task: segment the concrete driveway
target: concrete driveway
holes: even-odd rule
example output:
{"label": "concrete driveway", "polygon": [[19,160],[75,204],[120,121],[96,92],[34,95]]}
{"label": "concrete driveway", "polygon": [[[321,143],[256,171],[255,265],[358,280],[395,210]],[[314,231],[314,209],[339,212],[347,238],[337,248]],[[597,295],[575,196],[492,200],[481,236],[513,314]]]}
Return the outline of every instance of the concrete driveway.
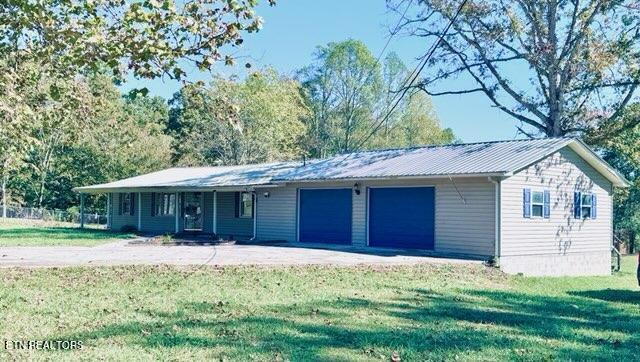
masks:
{"label": "concrete driveway", "polygon": [[118,241],[112,243],[91,247],[66,246],[48,247],[0,247],[0,267],[31,267],[112,265],[159,264],[182,265],[308,265],[314,264],[325,265],[353,265],[364,264],[375,265],[431,263],[481,263],[480,261],[434,257],[424,253],[401,250],[339,246],[315,245],[311,244],[263,245],[186,246],[133,245],[126,241]]}

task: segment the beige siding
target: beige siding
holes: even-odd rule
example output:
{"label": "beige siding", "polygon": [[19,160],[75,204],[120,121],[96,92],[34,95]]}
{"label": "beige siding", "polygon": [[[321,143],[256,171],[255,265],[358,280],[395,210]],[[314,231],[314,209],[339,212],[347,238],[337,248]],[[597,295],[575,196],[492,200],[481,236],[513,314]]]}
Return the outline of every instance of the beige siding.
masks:
{"label": "beige siding", "polygon": [[[611,183],[589,165],[569,148],[564,149],[502,181],[501,201],[502,205],[502,239],[501,256],[548,254],[564,254],[580,252],[608,251],[611,243],[611,220],[612,214]],[[534,190],[549,189],[551,198],[550,218],[523,218],[523,191],[524,187]],[[592,192],[597,195],[597,219],[578,220],[573,217],[573,203],[574,191]]]}
{"label": "beige siding", "polygon": [[[495,201],[494,186],[487,178],[455,178],[455,184],[467,203],[462,201],[452,181],[448,179],[373,181],[362,181],[322,183],[299,183],[277,188],[260,189],[258,193],[258,238],[265,240],[283,240],[294,242],[297,238],[297,188],[340,187],[351,187],[358,182],[362,191],[360,195],[353,193],[352,208],[352,244],[362,246],[367,245],[367,188],[381,186],[434,186],[436,203],[435,220],[435,248],[437,252],[473,255],[483,257],[493,255],[494,247],[494,229]],[[263,192],[269,190],[270,198],[264,198]]]}

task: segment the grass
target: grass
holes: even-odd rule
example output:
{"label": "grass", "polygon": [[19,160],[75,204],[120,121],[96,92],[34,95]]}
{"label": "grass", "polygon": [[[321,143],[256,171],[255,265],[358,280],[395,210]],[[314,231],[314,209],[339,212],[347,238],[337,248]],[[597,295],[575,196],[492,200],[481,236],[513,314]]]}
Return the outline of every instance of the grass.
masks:
{"label": "grass", "polygon": [[476,265],[434,265],[379,267],[255,267],[187,268],[156,266],[101,268],[6,269],[0,275],[0,335],[3,340],[81,340],[84,349],[68,351],[4,350],[0,345],[0,359],[68,360],[85,359],[122,360],[356,360],[389,360],[394,351],[403,360],[636,360],[640,344],[640,294],[635,276],[635,257],[626,257],[622,272],[610,277],[530,278],[504,275],[497,270]]}
{"label": "grass", "polygon": [[113,232],[90,225],[83,229],[79,229],[77,224],[56,222],[48,222],[32,220],[10,219],[0,219],[0,247],[7,246],[93,246],[113,241],[119,239],[131,238],[136,236],[130,233]]}

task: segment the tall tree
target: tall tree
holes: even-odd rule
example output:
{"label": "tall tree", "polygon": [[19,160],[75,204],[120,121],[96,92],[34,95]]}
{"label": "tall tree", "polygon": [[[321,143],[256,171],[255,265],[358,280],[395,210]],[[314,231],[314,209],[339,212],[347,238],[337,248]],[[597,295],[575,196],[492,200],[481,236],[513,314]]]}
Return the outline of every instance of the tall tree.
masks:
{"label": "tall tree", "polygon": [[[585,132],[597,128],[602,124],[620,121],[621,109],[633,99],[640,80],[640,69],[638,61],[640,32],[638,12],[631,2],[603,0],[578,1],[574,0],[468,0],[449,32],[438,44],[437,49],[422,80],[412,85],[433,96],[457,94],[482,93],[499,109],[521,122],[520,131],[527,135],[560,136]],[[416,3],[406,15],[400,28],[411,35],[437,42],[445,25],[453,20],[461,1],[424,0]],[[402,14],[408,0],[388,0],[388,6]],[[638,120],[624,124],[624,128],[633,127]],[[455,82],[454,78],[461,78],[470,82]],[[473,84],[469,87],[460,87],[461,84]]]}
{"label": "tall tree", "polygon": [[337,152],[343,152],[352,150],[358,138],[370,125],[373,118],[378,95],[382,86],[382,81],[378,62],[365,45],[360,41],[351,39],[337,43],[330,43],[326,46],[319,47],[315,55],[315,60],[313,64],[301,70],[298,76],[307,92],[313,109],[313,115],[309,126],[313,133],[312,137],[313,147],[311,151],[312,155],[322,157]]}
{"label": "tall tree", "polygon": [[[39,82],[30,88],[32,95],[26,98],[31,101],[27,105],[38,109],[38,114],[33,114],[30,128],[23,127],[21,131],[29,133],[32,141],[21,160],[21,165],[7,182],[13,192],[13,198],[28,206],[65,209],[77,203],[77,196],[71,189],[76,186],[110,181],[170,166],[171,139],[164,134],[167,113],[166,104],[163,109],[158,100],[139,95],[135,100],[123,98],[109,76],[97,75],[88,78],[78,77],[71,82],[52,78],[46,73],[41,71]],[[60,99],[52,99],[50,88],[55,85]],[[105,206],[101,204],[90,203],[89,208]],[[77,102],[72,106],[66,106],[63,102]]]}
{"label": "tall tree", "polygon": [[[621,133],[616,129],[612,130],[600,129],[593,139],[590,134],[585,140],[600,149],[605,159],[625,176],[631,183],[631,187],[615,190],[614,199],[614,223],[616,231],[623,232],[628,235],[631,241],[640,242],[640,124],[636,124],[634,127],[625,129]],[[635,103],[623,109],[621,122],[626,123],[640,119],[640,104]],[[613,134],[613,136],[605,138],[600,138],[601,133]]]}
{"label": "tall tree", "polygon": [[451,132],[442,131],[428,96],[420,96],[414,95],[400,99],[397,107],[392,107],[399,98],[399,91],[409,76],[409,71],[398,55],[392,52],[382,59],[376,59],[361,41],[348,40],[340,43],[332,43],[318,49],[314,63],[300,71],[298,75],[306,92],[307,100],[313,112],[308,121],[308,153],[314,157],[325,157],[336,153],[369,148],[402,147],[422,144],[447,142],[453,139]]}
{"label": "tall tree", "polygon": [[308,109],[304,103],[299,86],[296,81],[279,76],[275,71],[268,69],[264,71],[251,73],[246,79],[240,81],[218,77],[213,80],[210,86],[199,84],[184,86],[171,102],[173,107],[168,128],[175,138],[175,162],[181,165],[196,165],[239,164],[299,158],[302,154],[302,138],[306,130],[302,119],[308,116]]}

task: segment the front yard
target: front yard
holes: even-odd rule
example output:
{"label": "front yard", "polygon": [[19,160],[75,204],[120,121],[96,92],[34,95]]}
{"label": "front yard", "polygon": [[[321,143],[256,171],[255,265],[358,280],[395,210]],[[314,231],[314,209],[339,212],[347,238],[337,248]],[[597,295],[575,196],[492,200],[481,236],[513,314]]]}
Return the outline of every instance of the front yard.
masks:
{"label": "front yard", "polygon": [[113,232],[97,228],[97,226],[88,226],[84,229],[79,229],[77,224],[68,223],[40,221],[32,220],[10,219],[4,219],[0,218],[0,247],[5,246],[93,246],[120,239],[132,238],[136,235],[129,233]]}
{"label": "front yard", "polygon": [[554,278],[528,278],[505,275],[496,270],[476,265],[426,265],[399,267],[257,267],[189,268],[150,266],[103,268],[5,269],[0,278],[0,337],[4,340],[81,340],[84,349],[69,351],[29,351],[0,348],[0,359],[68,359],[145,360],[159,359],[290,360],[388,360],[395,351],[402,360],[554,360],[632,360],[637,358],[640,344],[640,295],[635,277],[635,257],[626,257],[623,272],[610,277]]}

